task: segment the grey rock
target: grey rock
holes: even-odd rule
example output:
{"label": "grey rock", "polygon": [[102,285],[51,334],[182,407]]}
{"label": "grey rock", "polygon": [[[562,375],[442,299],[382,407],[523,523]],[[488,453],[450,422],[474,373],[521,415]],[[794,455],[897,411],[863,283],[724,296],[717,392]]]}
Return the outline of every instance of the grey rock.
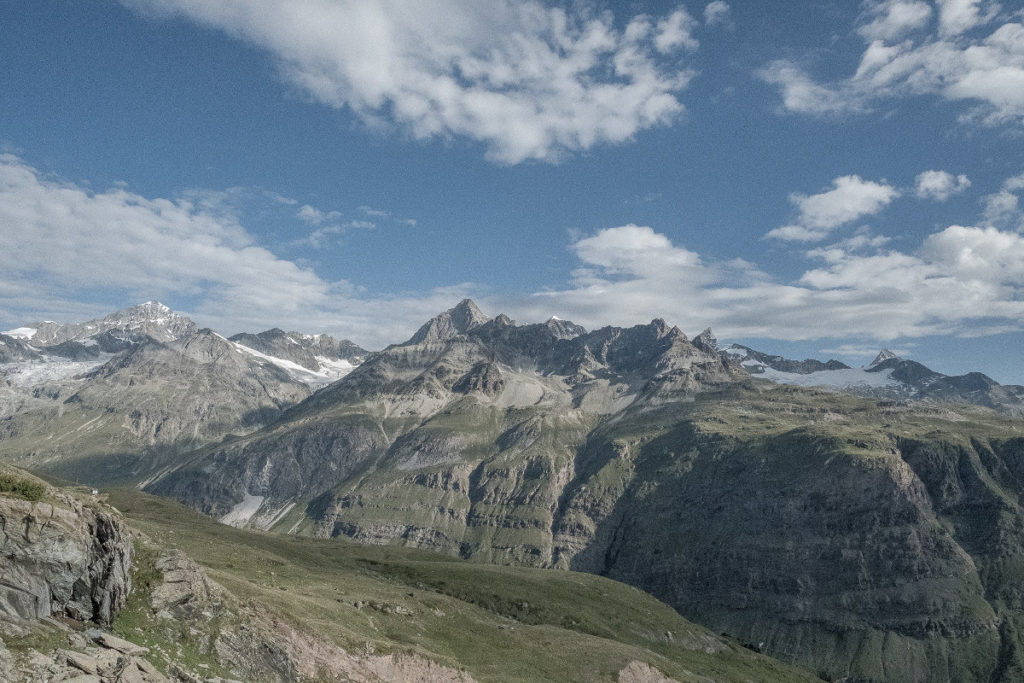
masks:
{"label": "grey rock", "polygon": [[94,675],[98,673],[99,663],[96,658],[81,652],[67,650],[63,650],[59,653],[65,657],[68,663],[86,673]]}
{"label": "grey rock", "polygon": [[96,643],[106,648],[114,650],[123,654],[132,655],[140,655],[149,653],[148,648],[140,646],[136,644],[106,632],[100,632],[93,638]]}
{"label": "grey rock", "polygon": [[39,619],[53,615],[64,615],[78,620],[109,624],[124,603],[130,590],[131,538],[123,524],[111,513],[84,505],[72,498],[51,489],[46,502],[33,503],[0,494],[0,577],[0,614],[13,618]]}
{"label": "grey rock", "polygon": [[465,333],[487,322],[489,318],[483,314],[473,301],[469,299],[465,299],[456,306],[433,318],[422,326],[405,345],[427,343],[444,341]]}

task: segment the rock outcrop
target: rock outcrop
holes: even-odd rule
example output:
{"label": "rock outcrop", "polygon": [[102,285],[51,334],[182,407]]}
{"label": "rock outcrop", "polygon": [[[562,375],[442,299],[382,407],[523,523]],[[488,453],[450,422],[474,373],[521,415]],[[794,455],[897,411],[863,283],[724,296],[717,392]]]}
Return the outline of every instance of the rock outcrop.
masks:
{"label": "rock outcrop", "polygon": [[35,502],[0,493],[0,616],[9,618],[36,619],[57,615],[107,626],[124,603],[131,588],[130,571],[133,550],[131,537],[126,528],[113,514],[98,504],[88,504],[49,488],[44,499]]}

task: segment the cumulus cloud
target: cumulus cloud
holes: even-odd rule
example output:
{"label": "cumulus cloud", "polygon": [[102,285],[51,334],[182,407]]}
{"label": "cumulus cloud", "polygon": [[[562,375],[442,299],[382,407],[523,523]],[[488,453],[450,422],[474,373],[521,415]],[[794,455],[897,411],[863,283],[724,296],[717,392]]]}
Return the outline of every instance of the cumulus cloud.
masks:
{"label": "cumulus cloud", "polygon": [[766,237],[792,241],[814,241],[824,238],[835,228],[865,216],[876,214],[899,196],[899,191],[887,184],[864,180],[855,174],[835,178],[830,189],[815,195],[792,194],[789,199],[797,208],[799,212],[796,224],[779,227],[767,233]]}
{"label": "cumulus cloud", "polygon": [[1009,178],[1003,183],[999,191],[983,198],[985,220],[994,225],[1017,226],[1024,230],[1024,215],[1020,210],[1018,193],[1024,189],[1024,172],[1022,174]]}
{"label": "cumulus cloud", "polygon": [[950,101],[966,102],[973,107],[960,117],[965,121],[979,121],[986,124],[1024,123],[1024,24],[1011,20],[992,26],[999,16],[999,5],[985,0],[940,0],[936,3],[938,22],[931,22],[932,8],[919,0],[869,0],[856,31],[866,42],[858,67],[851,76],[829,81],[818,81],[790,59],[771,62],[759,71],[760,78],[779,88],[784,109],[792,112],[819,115],[867,111],[880,102],[890,99],[926,95],[938,95]]}
{"label": "cumulus cloud", "polygon": [[723,0],[714,0],[705,6],[703,13],[705,22],[709,26],[731,26],[730,13],[731,15],[731,9],[727,2]]}
{"label": "cumulus cloud", "polygon": [[[588,276],[567,289],[539,292],[526,301],[512,298],[495,299],[494,304],[529,320],[555,313],[586,325],[637,324],[662,316],[693,332],[711,324],[719,335],[729,337],[767,337],[783,339],[850,338],[884,340],[938,334],[971,335],[986,331],[1024,329],[1024,236],[991,228],[953,226],[928,236],[917,250],[909,253],[883,249],[886,239],[865,234],[845,245],[837,244],[822,267],[809,269],[793,283],[777,282],[747,263],[706,261],[649,228],[630,225],[606,230],[575,241],[573,248]],[[620,261],[611,257],[611,251],[626,244],[631,254]],[[662,250],[669,255],[642,268],[644,254],[654,257]]]}
{"label": "cumulus cloud", "polygon": [[947,200],[952,196],[960,193],[971,186],[969,178],[963,174],[955,176],[946,171],[930,170],[918,175],[915,180],[915,194],[918,198],[927,199],[934,199],[941,202]]}
{"label": "cumulus cloud", "polygon": [[866,20],[856,29],[860,35],[869,40],[895,40],[912,31],[919,30],[927,26],[932,16],[932,8],[928,3],[921,0],[883,0],[865,3]]}
{"label": "cumulus cloud", "polygon": [[1000,9],[1000,4],[986,0],[936,0],[939,10],[939,33],[944,37],[956,36],[976,27],[990,22],[998,13]]}
{"label": "cumulus cloud", "polygon": [[698,269],[701,264],[696,253],[673,246],[667,237],[657,233],[649,227],[631,224],[621,227],[602,230],[593,236],[580,239],[573,245],[573,249],[583,262],[590,266],[600,267],[607,275],[637,275],[653,269],[681,268]]}
{"label": "cumulus cloud", "polygon": [[550,7],[537,0],[441,0],[429,4],[404,0],[381,0],[369,3],[356,0],[237,0],[229,3],[200,0],[121,0],[141,12],[185,17],[202,25],[222,30],[271,52],[285,79],[317,102],[336,108],[346,108],[372,126],[395,124],[417,139],[461,137],[485,143],[489,159],[509,165],[532,159],[548,161],[604,143],[623,143],[642,130],[672,122],[684,109],[679,97],[693,73],[679,66],[677,51],[696,49],[695,21],[681,8],[659,19],[641,15],[629,19],[620,30],[609,13]]}

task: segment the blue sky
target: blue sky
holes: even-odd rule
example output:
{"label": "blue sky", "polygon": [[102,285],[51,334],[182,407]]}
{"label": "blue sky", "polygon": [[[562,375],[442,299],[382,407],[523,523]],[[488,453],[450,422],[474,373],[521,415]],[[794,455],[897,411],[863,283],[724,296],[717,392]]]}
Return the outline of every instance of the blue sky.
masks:
{"label": "blue sky", "polygon": [[37,319],[78,320],[153,298],[225,333],[278,326],[347,337],[372,348],[405,338],[425,319],[470,295],[488,312],[534,323],[555,314],[594,327],[664,318],[693,334],[710,325],[720,337],[792,356],[834,357],[859,366],[885,345],[947,373],[981,369],[1003,382],[1024,383],[1024,12],[1018,3],[969,0],[626,2],[385,1],[169,0],[13,0],[0,6],[0,323],[10,328]]}

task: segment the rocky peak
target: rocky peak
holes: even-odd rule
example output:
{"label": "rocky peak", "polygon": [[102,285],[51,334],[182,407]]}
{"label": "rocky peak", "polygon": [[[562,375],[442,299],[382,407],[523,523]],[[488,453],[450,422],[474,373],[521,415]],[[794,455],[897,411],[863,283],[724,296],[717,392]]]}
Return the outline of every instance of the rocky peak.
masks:
{"label": "rocky peak", "polygon": [[62,324],[49,321],[41,323],[35,323],[21,330],[34,330],[30,336],[32,345],[39,347],[51,346],[71,341],[80,342],[96,338],[101,334],[135,342],[150,338],[165,342],[169,342],[196,331],[198,327],[189,318],[173,311],[165,305],[156,301],[147,302],[112,313],[104,317],[79,323]]}
{"label": "rocky peak", "polygon": [[896,359],[899,357],[894,353],[887,349],[882,349],[873,360],[868,367],[873,367],[882,363],[888,360]]}
{"label": "rocky peak", "polygon": [[718,344],[717,339],[710,328],[707,328],[693,339],[693,345],[708,353],[716,353],[718,350]]}
{"label": "rocky peak", "polygon": [[208,328],[204,328],[180,340],[173,346],[184,356],[202,363],[208,363],[216,361],[224,356],[233,357],[235,349],[227,339]]}
{"label": "rocky peak", "polygon": [[405,345],[448,340],[482,325],[490,320],[487,316],[483,314],[473,301],[469,299],[465,299],[456,306],[433,318],[421,327]]}
{"label": "rocky peak", "polygon": [[569,321],[552,316],[545,324],[548,330],[553,334],[556,339],[572,339],[587,334],[587,330],[582,326]]}

